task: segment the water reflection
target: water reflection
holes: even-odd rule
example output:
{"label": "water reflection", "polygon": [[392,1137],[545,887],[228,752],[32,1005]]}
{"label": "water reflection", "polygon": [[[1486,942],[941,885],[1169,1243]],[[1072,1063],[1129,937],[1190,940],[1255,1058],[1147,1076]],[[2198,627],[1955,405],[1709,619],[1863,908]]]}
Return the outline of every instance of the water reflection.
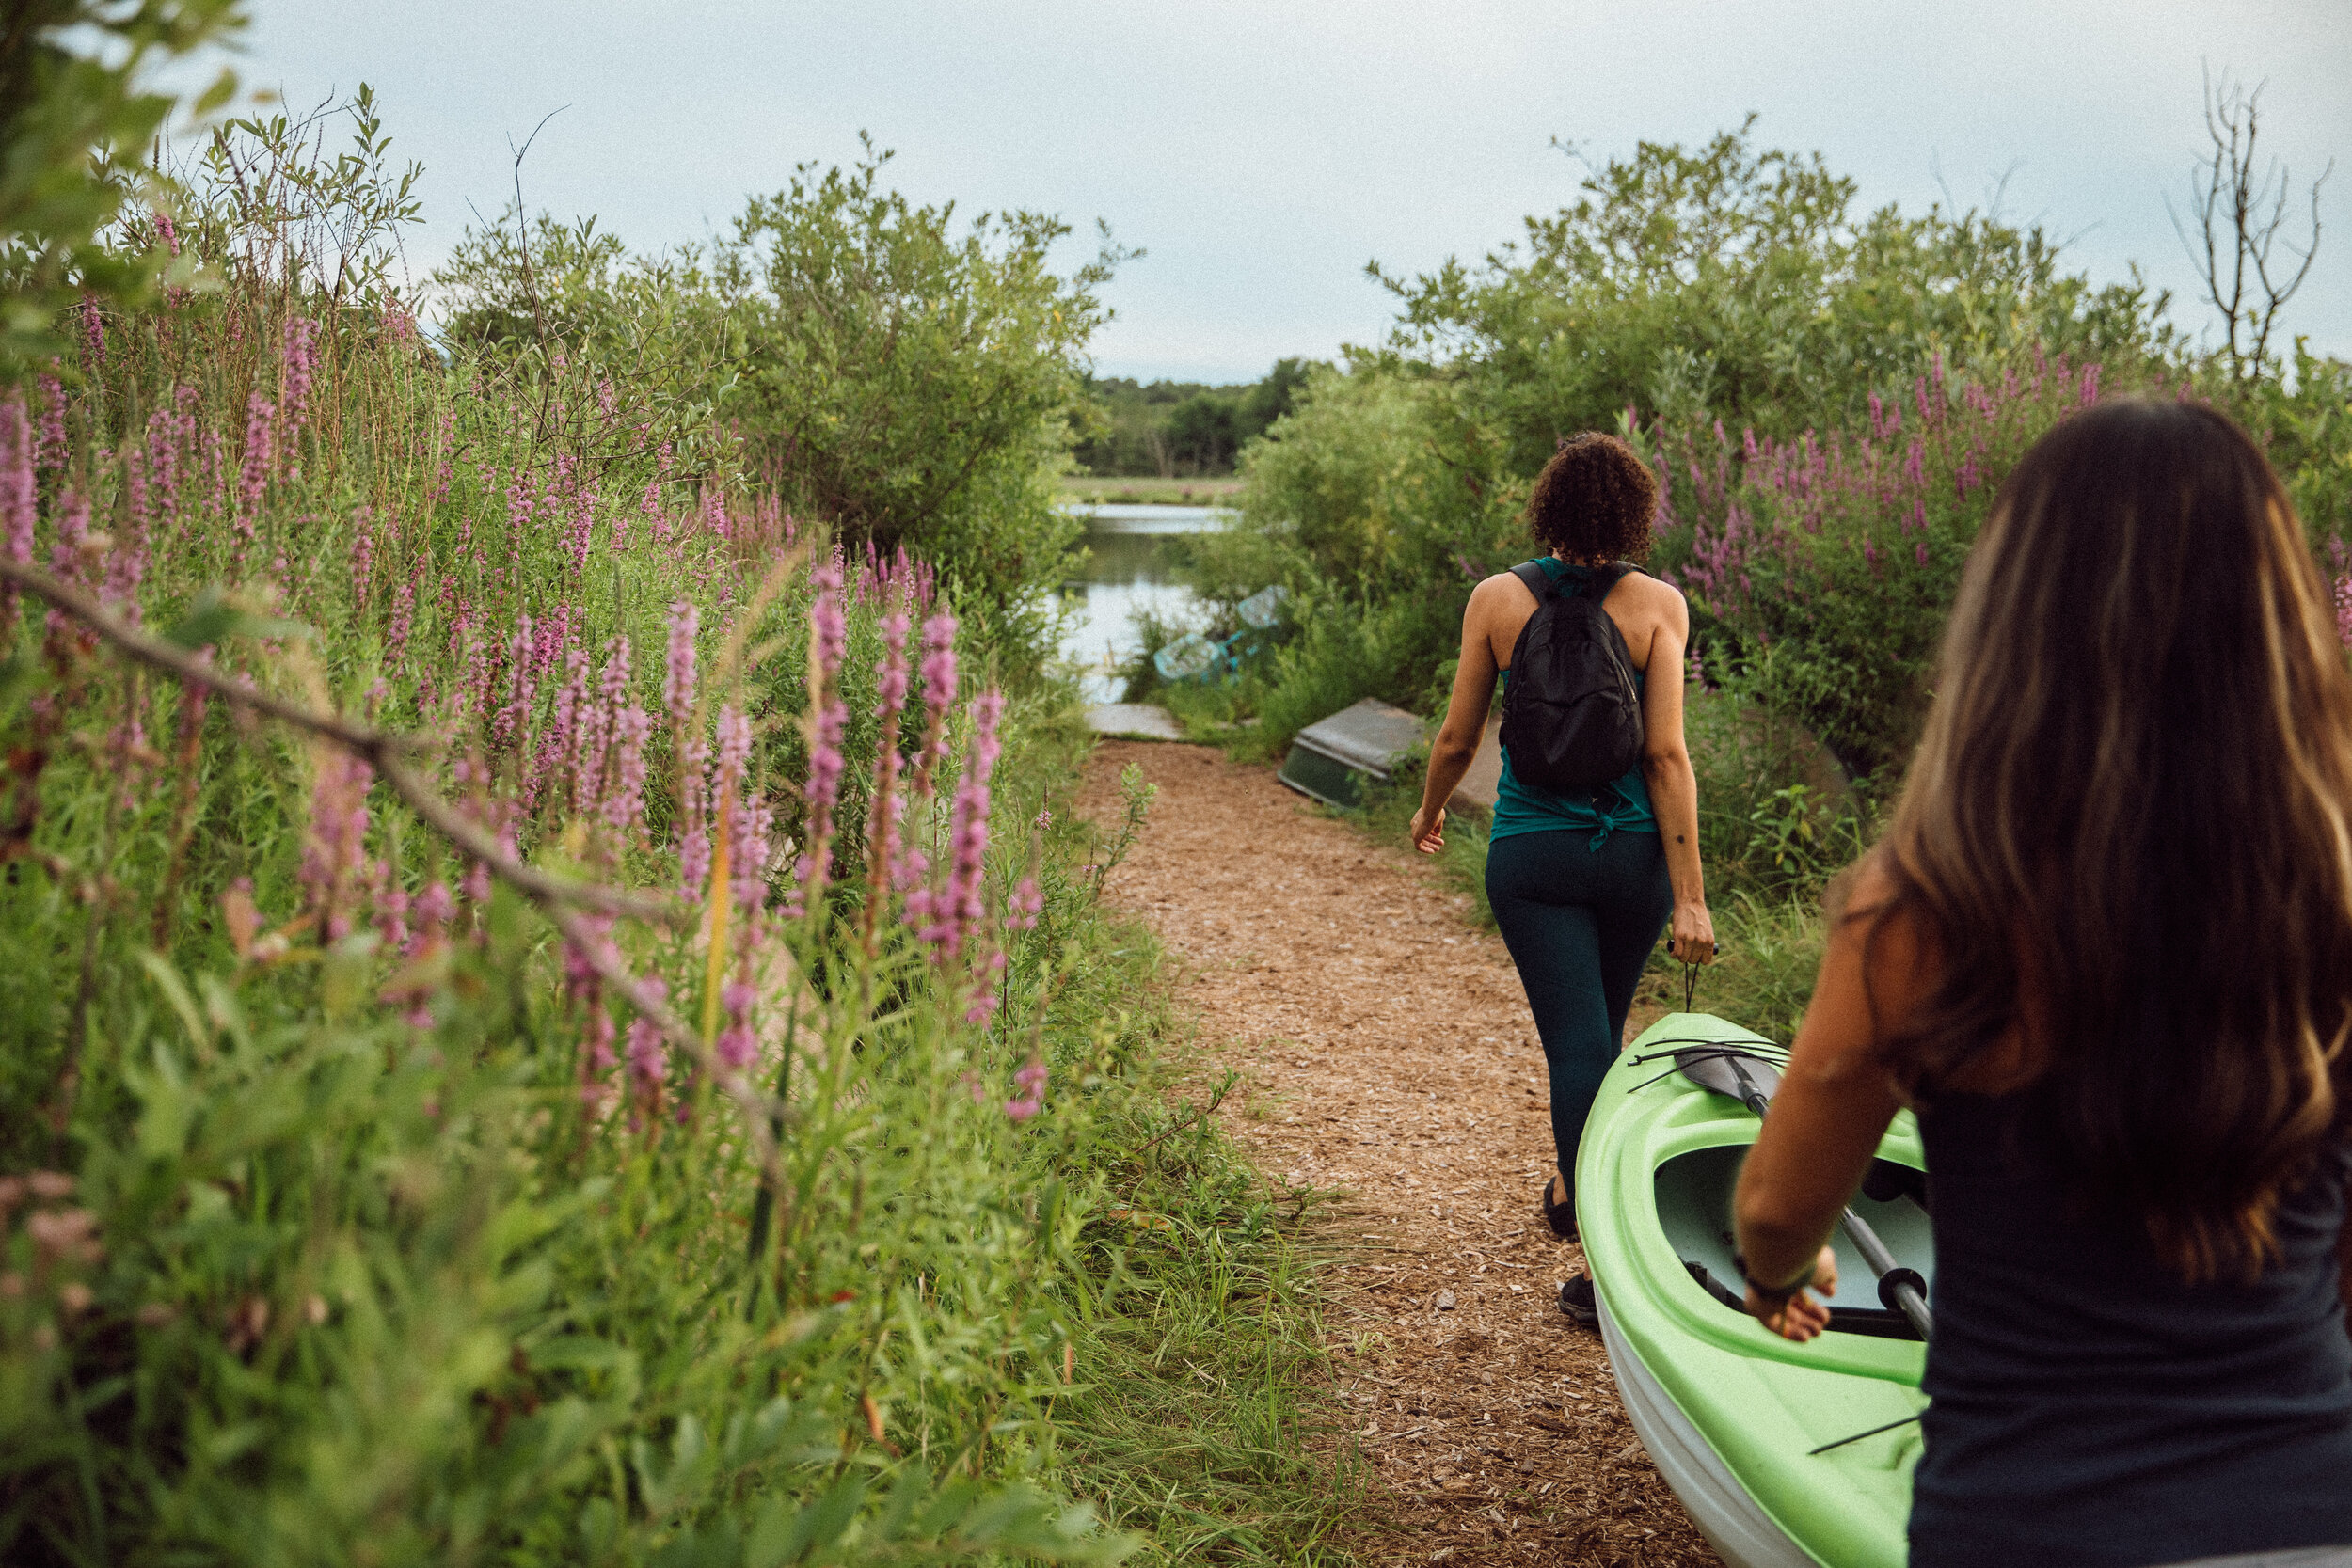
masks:
{"label": "water reflection", "polygon": [[1233,515],[1226,510],[1204,507],[1126,504],[1082,508],[1089,520],[1083,542],[1090,556],[1079,577],[1063,585],[1063,599],[1070,611],[1061,650],[1063,657],[1080,669],[1086,697],[1092,702],[1117,702],[1122,694],[1123,681],[1111,672],[1140,649],[1134,618],[1144,611],[1164,622],[1185,623],[1196,606],[1191,591],[1175,578],[1169,546],[1172,538],[1219,530]]}

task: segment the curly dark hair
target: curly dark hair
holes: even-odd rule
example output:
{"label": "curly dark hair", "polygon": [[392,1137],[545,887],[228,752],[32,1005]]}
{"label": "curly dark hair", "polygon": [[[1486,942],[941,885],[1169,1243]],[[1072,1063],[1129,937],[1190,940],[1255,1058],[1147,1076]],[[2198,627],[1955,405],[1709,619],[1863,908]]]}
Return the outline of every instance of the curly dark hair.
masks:
{"label": "curly dark hair", "polygon": [[1585,559],[1640,562],[1649,556],[1658,483],[1652,471],[1623,440],[1610,435],[1589,432],[1564,439],[1534,482],[1526,509],[1527,523],[1535,539],[1549,549]]}

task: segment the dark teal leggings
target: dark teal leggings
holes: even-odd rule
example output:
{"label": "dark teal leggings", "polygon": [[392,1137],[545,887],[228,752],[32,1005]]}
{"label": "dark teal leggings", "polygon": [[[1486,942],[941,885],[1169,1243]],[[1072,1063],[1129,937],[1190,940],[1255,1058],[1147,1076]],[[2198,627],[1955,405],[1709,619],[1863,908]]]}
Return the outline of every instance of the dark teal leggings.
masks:
{"label": "dark teal leggings", "polygon": [[1553,1135],[1560,1167],[1573,1180],[1579,1140],[1602,1078],[1616,1056],[1637,981],[1672,910],[1672,891],[1659,832],[1652,831],[1612,832],[1596,849],[1589,829],[1514,834],[1490,843],[1485,884],[1495,917],[1524,987],[1547,1061]]}

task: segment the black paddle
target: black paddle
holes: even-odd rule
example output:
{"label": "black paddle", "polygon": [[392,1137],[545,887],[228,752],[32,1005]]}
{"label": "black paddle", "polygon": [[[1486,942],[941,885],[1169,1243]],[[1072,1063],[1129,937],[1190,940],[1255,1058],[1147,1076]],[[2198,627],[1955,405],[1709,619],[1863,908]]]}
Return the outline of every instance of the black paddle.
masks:
{"label": "black paddle", "polygon": [[[1680,1074],[1705,1089],[1736,1100],[1762,1119],[1781,1078],[1776,1067],[1762,1058],[1727,1044],[1685,1047],[1673,1053]],[[1876,1277],[1879,1299],[1888,1309],[1902,1312],[1924,1342],[1931,1338],[1931,1319],[1926,1297],[1926,1282],[1918,1273],[1899,1263],[1873,1228],[1849,1206],[1841,1210],[1841,1222],[1846,1233]]]}

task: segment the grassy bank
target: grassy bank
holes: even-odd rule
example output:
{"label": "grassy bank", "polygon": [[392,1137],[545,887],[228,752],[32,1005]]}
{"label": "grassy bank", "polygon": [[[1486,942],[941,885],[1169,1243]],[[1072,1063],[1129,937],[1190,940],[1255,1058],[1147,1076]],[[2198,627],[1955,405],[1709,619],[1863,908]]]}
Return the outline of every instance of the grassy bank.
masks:
{"label": "grassy bank", "polygon": [[1065,475],[1057,483],[1064,500],[1090,504],[1213,506],[1231,506],[1238,498],[1243,482],[1237,478],[1203,479],[1101,478]]}

